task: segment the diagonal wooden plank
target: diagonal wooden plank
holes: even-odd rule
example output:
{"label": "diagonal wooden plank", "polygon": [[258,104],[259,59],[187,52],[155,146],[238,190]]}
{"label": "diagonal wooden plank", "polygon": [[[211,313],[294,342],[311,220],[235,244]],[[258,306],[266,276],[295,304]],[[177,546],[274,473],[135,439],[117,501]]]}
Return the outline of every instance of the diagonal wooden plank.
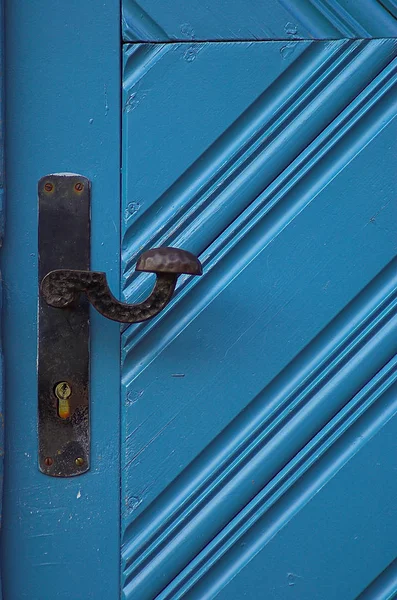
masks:
{"label": "diagonal wooden plank", "polygon": [[188,1],[174,0],[171,6],[159,0],[123,0],[123,36],[125,41],[230,40],[303,39],[321,39],[397,37],[397,6],[394,0],[361,0],[357,3],[346,0],[270,0],[260,3],[247,0],[235,0],[224,3],[220,0],[213,0],[208,4],[195,0]]}
{"label": "diagonal wooden plank", "polygon": [[[227,582],[243,580],[258,550],[265,552],[268,542],[296,520],[287,502],[305,512],[319,485],[331,488],[334,477],[395,414],[389,391],[395,384],[394,357],[396,350],[395,182],[396,42],[392,40],[303,44],[295,55],[282,53],[283,43],[201,45],[191,62],[183,44],[126,48],[124,115],[124,210],[123,251],[124,293],[129,300],[139,299],[149,282],[131,276],[137,254],[150,244],[180,244],[201,254],[206,273],[200,282],[182,281],[174,301],[155,322],[127,329],[123,335],[122,399],[123,592],[126,598],[213,598]],[[217,129],[205,126],[196,136],[172,136],[174,122],[180,131],[204,121],[207,72],[219,82],[219,99],[207,98],[216,115]],[[248,78],[256,71],[255,97],[230,93],[249,63]],[[157,148],[142,140],[157,112],[162,122]],[[280,513],[278,528],[261,529],[273,513]],[[138,210],[127,211],[137,189],[142,190]],[[326,457],[332,454],[337,470],[330,470]],[[241,542],[246,548],[240,561],[232,557],[240,552]],[[359,421],[369,429],[361,438]],[[262,64],[273,65],[263,78]],[[174,162],[166,167],[170,153]]]}

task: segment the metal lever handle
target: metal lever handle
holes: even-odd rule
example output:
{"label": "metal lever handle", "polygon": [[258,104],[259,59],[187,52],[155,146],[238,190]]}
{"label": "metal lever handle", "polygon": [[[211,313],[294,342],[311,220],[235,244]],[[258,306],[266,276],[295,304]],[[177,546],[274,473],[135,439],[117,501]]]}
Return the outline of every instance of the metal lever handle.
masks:
{"label": "metal lever handle", "polygon": [[116,299],[112,294],[108,285],[105,273],[99,272],[64,269],[51,271],[43,279],[41,283],[41,293],[47,304],[53,307],[60,308],[69,307],[78,300],[79,295],[84,292],[92,305],[104,316],[112,320],[125,323],[135,323],[144,321],[155,316],[164,309],[171,299],[179,276],[183,274],[202,275],[202,266],[197,257],[185,250],[168,247],[151,249],[141,255],[136,266],[136,271],[149,272],[155,273],[157,277],[154,287],[150,295],[142,302],[138,304],[125,304]]}

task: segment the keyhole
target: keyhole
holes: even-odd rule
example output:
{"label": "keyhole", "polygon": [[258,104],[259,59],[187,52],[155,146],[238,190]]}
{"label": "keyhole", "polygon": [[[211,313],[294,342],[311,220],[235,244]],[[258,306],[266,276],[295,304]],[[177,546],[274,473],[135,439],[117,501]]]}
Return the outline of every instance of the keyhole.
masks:
{"label": "keyhole", "polygon": [[69,399],[72,393],[71,386],[67,382],[63,381],[58,383],[55,387],[54,391],[56,396],[58,400],[58,414],[62,419],[66,419],[70,417],[70,408]]}

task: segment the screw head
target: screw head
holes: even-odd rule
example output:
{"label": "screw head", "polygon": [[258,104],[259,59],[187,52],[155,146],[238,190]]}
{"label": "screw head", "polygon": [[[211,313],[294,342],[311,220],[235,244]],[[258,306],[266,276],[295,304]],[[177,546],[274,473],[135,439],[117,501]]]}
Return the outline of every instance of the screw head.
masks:
{"label": "screw head", "polygon": [[46,182],[44,186],[44,190],[47,192],[52,192],[54,188],[54,185],[50,182]]}
{"label": "screw head", "polygon": [[52,466],[53,462],[53,459],[50,457],[46,457],[44,460],[44,462],[45,466],[49,467]]}
{"label": "screw head", "polygon": [[75,462],[76,466],[81,467],[84,463],[84,459],[81,457],[79,457],[75,459]]}
{"label": "screw head", "polygon": [[63,381],[58,383],[55,387],[55,394],[59,401],[60,400],[65,400],[69,398],[71,396],[72,392],[71,386],[67,382]]}
{"label": "screw head", "polygon": [[82,192],[84,188],[84,184],[81,182],[77,182],[74,187],[75,191],[78,192]]}

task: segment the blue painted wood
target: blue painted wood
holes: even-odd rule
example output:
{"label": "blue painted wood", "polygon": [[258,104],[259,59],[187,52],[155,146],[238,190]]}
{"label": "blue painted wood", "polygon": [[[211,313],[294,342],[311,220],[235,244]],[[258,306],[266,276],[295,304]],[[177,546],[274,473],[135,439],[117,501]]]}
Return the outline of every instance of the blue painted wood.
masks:
{"label": "blue painted wood", "polygon": [[91,317],[91,344],[92,468],[85,476],[68,479],[50,478],[40,473],[37,467],[36,368],[37,322],[37,182],[43,175],[53,172],[79,172],[92,179],[92,268],[106,271],[113,290],[117,291],[119,278],[119,247],[120,126],[119,3],[115,0],[102,1],[99,11],[95,0],[69,4],[44,0],[39,3],[11,0],[6,2],[7,138],[6,142],[8,183],[7,233],[2,251],[2,265],[5,294],[3,341],[5,348],[7,417],[4,503],[1,557],[4,598],[39,600],[110,599],[119,597],[119,505],[119,363],[120,335],[118,325],[93,313]]}
{"label": "blue painted wood", "polygon": [[4,147],[5,140],[4,139],[4,117],[5,109],[4,86],[4,7],[3,0],[0,0],[0,243],[2,243],[4,232],[4,214],[5,192],[5,170]]}
{"label": "blue painted wood", "polygon": [[372,600],[376,598],[380,600],[390,600],[393,596],[397,587],[397,559],[395,559],[387,567],[376,579],[372,581],[368,587],[358,596],[357,600]]}
{"label": "blue painted wood", "polygon": [[[128,3],[127,23],[133,39],[191,39],[191,43],[125,44],[123,51],[123,98],[120,94],[118,3],[108,0],[98,11],[92,0],[70,7],[44,0],[38,8],[20,0],[7,0],[7,151],[10,188],[2,265],[6,292],[4,317],[7,415],[4,512],[1,559],[5,597],[47,600],[79,598],[142,600],[288,598],[387,600],[396,592],[395,440],[397,431],[397,219],[395,197],[397,40],[350,40],[345,38],[394,33],[393,0],[361,2],[360,9],[346,1],[262,3],[276,30],[236,3],[210,21],[201,4],[183,3],[195,18],[182,15],[175,0],[165,16],[160,5]],[[181,278],[175,298],[163,313],[150,322],[126,328],[122,335],[122,369],[120,373],[120,328],[92,314],[92,470],[83,477],[66,480],[48,479],[37,470],[36,398],[37,220],[36,182],[44,173],[75,170],[93,179],[93,268],[106,271],[113,289],[117,290],[121,255],[121,291],[127,301],[138,301],[150,289],[150,276],[134,275],[135,258],[147,247],[176,244],[199,254],[206,270],[203,278]],[[283,36],[284,41],[225,43],[195,42],[201,35],[221,40],[239,16],[240,29],[230,37],[245,36],[250,18],[249,38]],[[122,211],[119,197],[120,143],[122,147]],[[309,37],[344,38],[312,43]]]}
{"label": "blue painted wood", "polygon": [[268,0],[261,2],[249,0],[212,0],[204,3],[200,0],[173,0],[172,3],[161,0],[123,0],[123,34],[125,41],[190,41],[211,40],[320,39],[397,37],[397,4],[395,0]]}
{"label": "blue painted wood", "polygon": [[397,357],[397,223],[396,186],[397,40],[343,40],[330,42],[202,43],[126,45],[124,51],[122,288],[126,300],[134,302],[146,294],[151,280],[134,274],[135,259],[143,249],[156,245],[179,245],[199,254],[206,272],[202,278],[182,280],[172,303],[154,321],[127,328],[123,334],[122,401],[122,587],[125,600],[275,598],[291,597],[353,600],[367,589],[390,590],[396,553],[395,468]]}
{"label": "blue painted wood", "polygon": [[[4,201],[5,181],[4,158],[4,63],[4,23],[3,2],[0,0],[0,244],[2,244],[4,229]],[[3,494],[4,456],[4,410],[3,406],[4,402],[3,397],[3,360],[2,337],[2,308],[3,294],[2,285],[0,281],[0,537],[2,529],[2,498]],[[0,561],[0,600],[2,596],[2,586],[1,582],[2,574],[2,565]]]}

